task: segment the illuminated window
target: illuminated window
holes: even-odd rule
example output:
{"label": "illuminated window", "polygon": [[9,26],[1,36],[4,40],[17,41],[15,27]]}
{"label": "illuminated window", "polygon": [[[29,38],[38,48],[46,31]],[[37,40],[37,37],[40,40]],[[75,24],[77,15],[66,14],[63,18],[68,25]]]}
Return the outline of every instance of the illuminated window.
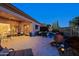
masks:
{"label": "illuminated window", "polygon": [[10,24],[0,23],[0,34],[7,33],[10,31]]}

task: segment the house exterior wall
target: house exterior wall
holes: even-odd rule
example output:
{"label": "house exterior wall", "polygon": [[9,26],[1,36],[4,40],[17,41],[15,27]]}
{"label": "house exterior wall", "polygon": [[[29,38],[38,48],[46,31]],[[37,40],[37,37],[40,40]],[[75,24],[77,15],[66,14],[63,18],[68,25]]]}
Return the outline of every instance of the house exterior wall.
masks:
{"label": "house exterior wall", "polygon": [[[28,21],[26,20],[26,21],[19,21],[20,18],[17,18],[13,14],[9,14],[9,10],[8,13],[7,12],[5,12],[6,9],[4,9],[3,12],[2,9],[0,8],[0,13],[1,13],[0,16],[2,16],[0,17],[0,23],[4,23],[4,24],[10,24],[10,31],[8,32],[8,33],[13,35],[13,34],[17,34],[18,32],[21,32],[22,33],[23,32],[23,33],[28,35],[28,33],[29,33],[31,28],[30,27],[32,27],[30,24],[31,22]],[[14,17],[15,18],[15,20],[10,20],[9,17]],[[2,19],[1,17],[3,17]],[[25,26],[27,27],[25,28]],[[20,19],[23,20],[23,19]],[[29,25],[27,26],[27,25]],[[28,27],[29,26],[29,28]],[[17,20],[18,19],[18,20]],[[9,32],[10,32],[10,33]]]}
{"label": "house exterior wall", "polygon": [[[40,30],[40,26],[36,24],[34,23],[32,25],[34,33],[35,32]],[[37,25],[38,27],[36,30],[35,26]]]}
{"label": "house exterior wall", "polygon": [[[35,32],[40,30],[40,25],[37,23],[31,20],[20,15],[9,10],[5,8],[0,6],[0,14],[1,12],[0,16],[3,17],[4,17],[4,18],[0,18],[0,23],[3,23],[11,25],[10,26],[10,28],[8,32],[9,34],[13,34],[22,33],[28,35],[29,35],[30,32]],[[38,29],[35,29],[35,25],[38,25]],[[14,20],[11,20],[12,17]],[[4,19],[7,18],[9,19]]]}

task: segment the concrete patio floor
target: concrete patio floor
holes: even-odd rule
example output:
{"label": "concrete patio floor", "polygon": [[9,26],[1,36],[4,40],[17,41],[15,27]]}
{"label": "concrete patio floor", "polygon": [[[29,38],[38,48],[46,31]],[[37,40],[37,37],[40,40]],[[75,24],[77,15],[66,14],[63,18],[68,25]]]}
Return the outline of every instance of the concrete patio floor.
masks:
{"label": "concrete patio floor", "polygon": [[38,36],[34,37],[24,36],[15,36],[17,37],[12,37],[7,39],[3,39],[1,44],[2,44],[3,47],[14,48],[16,50],[21,50],[31,48],[34,56],[58,56],[59,55],[58,51],[55,47],[51,47],[50,42],[54,39],[48,38],[46,38]]}

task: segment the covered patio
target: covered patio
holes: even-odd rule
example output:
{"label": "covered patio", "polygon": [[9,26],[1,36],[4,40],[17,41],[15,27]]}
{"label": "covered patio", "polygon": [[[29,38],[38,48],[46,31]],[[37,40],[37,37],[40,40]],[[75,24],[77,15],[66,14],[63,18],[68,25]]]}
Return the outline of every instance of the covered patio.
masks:
{"label": "covered patio", "polygon": [[[24,34],[29,35],[29,31],[30,32],[32,28],[30,27],[32,27],[31,22],[23,20],[12,15],[4,12],[2,11],[0,11],[0,34],[2,34],[6,35],[4,34],[9,35],[15,35],[19,33],[23,33]],[[6,16],[6,17],[5,18],[5,16]]]}

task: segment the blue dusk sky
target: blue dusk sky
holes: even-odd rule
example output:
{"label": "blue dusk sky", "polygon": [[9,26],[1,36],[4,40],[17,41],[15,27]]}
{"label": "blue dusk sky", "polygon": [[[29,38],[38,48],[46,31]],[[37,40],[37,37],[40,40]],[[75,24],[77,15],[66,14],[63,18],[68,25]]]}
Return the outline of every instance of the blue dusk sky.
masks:
{"label": "blue dusk sky", "polygon": [[58,21],[60,26],[62,27],[66,27],[69,26],[69,21],[73,19],[72,18],[76,17],[74,16],[79,16],[79,4],[74,3],[76,4],[71,3],[73,4],[63,3],[13,3],[14,7],[15,6],[24,12],[32,17],[38,21],[42,23],[49,24],[51,24],[57,21]]}

